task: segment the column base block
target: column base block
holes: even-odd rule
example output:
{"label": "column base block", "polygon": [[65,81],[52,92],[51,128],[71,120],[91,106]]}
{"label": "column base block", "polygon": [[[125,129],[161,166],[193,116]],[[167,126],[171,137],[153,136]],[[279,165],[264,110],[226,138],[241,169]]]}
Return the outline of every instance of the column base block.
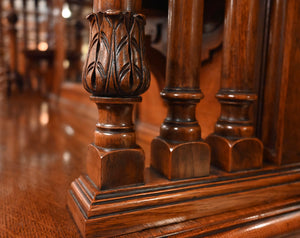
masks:
{"label": "column base block", "polygon": [[139,147],[127,149],[121,149],[111,150],[107,151],[96,146],[92,144],[88,145],[87,166],[87,172],[90,178],[96,186],[100,189],[110,189],[123,186],[135,185],[144,184],[144,154],[143,150]]}
{"label": "column base block", "polygon": [[255,138],[244,138],[236,140],[232,140],[215,134],[212,134],[207,137],[205,141],[210,145],[212,152],[212,164],[228,172],[232,172],[245,170],[258,168],[262,168],[263,148],[263,144],[259,139]]}
{"label": "column base block", "polygon": [[200,141],[192,142],[187,142],[178,144],[168,142],[161,138],[157,137],[152,141],[151,146],[151,166],[170,180],[179,179],[198,177],[205,176],[209,175],[210,165],[210,148],[208,144],[204,142]]}

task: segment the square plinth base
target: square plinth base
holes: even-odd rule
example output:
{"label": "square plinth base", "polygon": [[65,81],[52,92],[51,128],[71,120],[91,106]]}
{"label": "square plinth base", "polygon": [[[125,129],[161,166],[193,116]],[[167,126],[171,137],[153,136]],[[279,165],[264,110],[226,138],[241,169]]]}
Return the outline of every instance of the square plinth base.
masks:
{"label": "square plinth base", "polygon": [[182,179],[205,176],[209,175],[210,163],[210,148],[208,144],[202,141],[179,143],[181,144],[173,144],[168,142],[161,138],[157,137],[152,141],[151,146],[151,166],[170,180],[177,179]]}
{"label": "square plinth base", "polygon": [[90,178],[96,186],[100,189],[110,189],[123,186],[136,185],[144,183],[144,153],[142,149],[138,147],[133,149],[121,149],[109,151],[102,150],[94,145],[90,144],[88,147],[87,164],[87,172]]}
{"label": "square plinth base", "polygon": [[236,140],[231,140],[227,138],[217,135],[213,134],[206,137],[206,142],[210,145],[212,152],[212,164],[228,172],[240,171],[245,170],[258,168],[262,168],[263,148],[263,144],[259,139],[255,138],[244,138]]}

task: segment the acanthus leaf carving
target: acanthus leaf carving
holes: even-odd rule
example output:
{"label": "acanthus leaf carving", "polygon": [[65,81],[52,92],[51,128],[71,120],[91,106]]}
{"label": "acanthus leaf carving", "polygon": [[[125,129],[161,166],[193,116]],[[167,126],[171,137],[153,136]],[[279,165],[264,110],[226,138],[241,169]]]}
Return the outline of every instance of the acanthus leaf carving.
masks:
{"label": "acanthus leaf carving", "polygon": [[145,58],[144,39],[144,30],[145,20],[143,16],[138,14],[133,14],[129,12],[123,13],[119,12],[104,12],[94,13],[88,16],[90,23],[90,37],[89,50],[83,72],[83,84],[86,90],[96,96],[110,96],[114,97],[123,96],[138,96],[148,89],[150,82],[150,75]]}

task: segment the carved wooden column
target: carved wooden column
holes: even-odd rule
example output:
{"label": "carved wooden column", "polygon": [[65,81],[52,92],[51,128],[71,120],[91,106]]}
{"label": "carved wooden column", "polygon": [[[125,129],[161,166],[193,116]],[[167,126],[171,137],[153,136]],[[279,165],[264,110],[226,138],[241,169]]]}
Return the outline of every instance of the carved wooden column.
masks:
{"label": "carved wooden column", "polygon": [[168,106],[168,114],[160,130],[160,136],[154,139],[151,146],[151,165],[163,174],[169,179],[178,179],[195,177],[208,175],[210,166],[210,149],[207,143],[203,142],[201,138],[201,129],[195,117],[195,109],[198,102],[204,97],[199,87],[199,81],[201,61],[201,49],[203,14],[203,0],[193,0],[187,1],[183,0],[169,0],[169,19],[168,42],[167,64],[166,85],[161,94]]}
{"label": "carved wooden column", "polygon": [[250,107],[258,97],[254,91],[256,70],[258,69],[257,60],[260,56],[258,50],[259,39],[258,35],[259,7],[259,0],[227,0],[225,20],[223,48],[223,60],[221,80],[221,89],[216,95],[221,105],[221,114],[215,126],[215,133],[210,135],[206,140],[210,145],[212,149],[212,163],[229,172],[254,168],[258,168],[262,166],[262,160],[263,146],[260,140],[254,137],[254,130],[253,121],[250,115]]}
{"label": "carved wooden column", "polygon": [[[89,146],[89,152],[87,162],[87,173],[97,186],[100,189],[143,183],[144,179],[144,152],[136,143],[134,127],[132,120],[133,107],[136,103],[142,101],[139,95],[146,91],[149,85],[149,72],[145,63],[144,54],[144,27],[145,21],[142,15],[135,14],[135,12],[141,10],[130,4],[135,1],[94,1],[94,13],[88,16],[90,23],[91,30],[90,39],[90,46],[83,74],[83,84],[86,90],[92,94],[91,98],[97,105],[99,112],[99,120],[95,134],[94,144]],[[136,3],[141,3],[141,1],[136,1]]]}
{"label": "carved wooden column", "polygon": [[135,13],[139,11],[141,1],[94,1],[94,12],[87,17],[90,22],[90,46],[83,72],[83,84],[86,90],[92,94],[91,98],[97,105],[99,112],[99,121],[96,126],[94,144],[89,145],[89,150],[87,160],[87,171],[88,175],[99,189],[104,189],[116,187],[143,183],[144,179],[144,152],[136,143],[134,127],[132,119],[133,108],[135,104],[141,101],[140,95],[146,91],[149,85],[150,80],[149,73],[144,56],[144,28],[145,20],[143,16]]}
{"label": "carved wooden column", "polygon": [[[94,135],[94,143],[89,145],[87,159],[87,176],[83,176],[73,182],[71,188],[68,199],[68,206],[81,232],[85,237],[96,236],[101,236],[102,223],[94,219],[93,214],[102,215],[101,202],[97,203],[105,189],[112,189],[127,186],[140,185],[144,183],[144,151],[136,143],[136,138],[133,120],[133,108],[135,104],[141,101],[140,95],[148,89],[150,81],[150,75],[145,60],[144,37],[144,29],[145,21],[144,16],[137,14],[141,7],[141,0],[133,1],[122,0],[118,1],[114,0],[94,0],[93,13],[88,16],[90,23],[90,38],[89,49],[83,73],[83,84],[85,89],[92,94],[90,98],[96,103],[99,113],[99,118]],[[86,213],[84,221],[80,217]],[[90,194],[87,198],[85,194]]]}

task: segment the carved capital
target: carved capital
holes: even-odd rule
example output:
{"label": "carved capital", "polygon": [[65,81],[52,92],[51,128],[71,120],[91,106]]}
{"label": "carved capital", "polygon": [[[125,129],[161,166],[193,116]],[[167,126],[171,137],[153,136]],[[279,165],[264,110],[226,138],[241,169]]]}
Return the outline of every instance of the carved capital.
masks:
{"label": "carved capital", "polygon": [[87,18],[90,22],[90,37],[89,50],[83,72],[83,84],[86,90],[96,96],[105,96],[116,97],[121,96],[126,97],[137,96],[143,93],[148,89],[150,82],[150,75],[147,64],[145,60],[144,37],[144,30],[145,20],[143,16],[138,14],[134,14],[130,12],[109,11],[90,14]]}

